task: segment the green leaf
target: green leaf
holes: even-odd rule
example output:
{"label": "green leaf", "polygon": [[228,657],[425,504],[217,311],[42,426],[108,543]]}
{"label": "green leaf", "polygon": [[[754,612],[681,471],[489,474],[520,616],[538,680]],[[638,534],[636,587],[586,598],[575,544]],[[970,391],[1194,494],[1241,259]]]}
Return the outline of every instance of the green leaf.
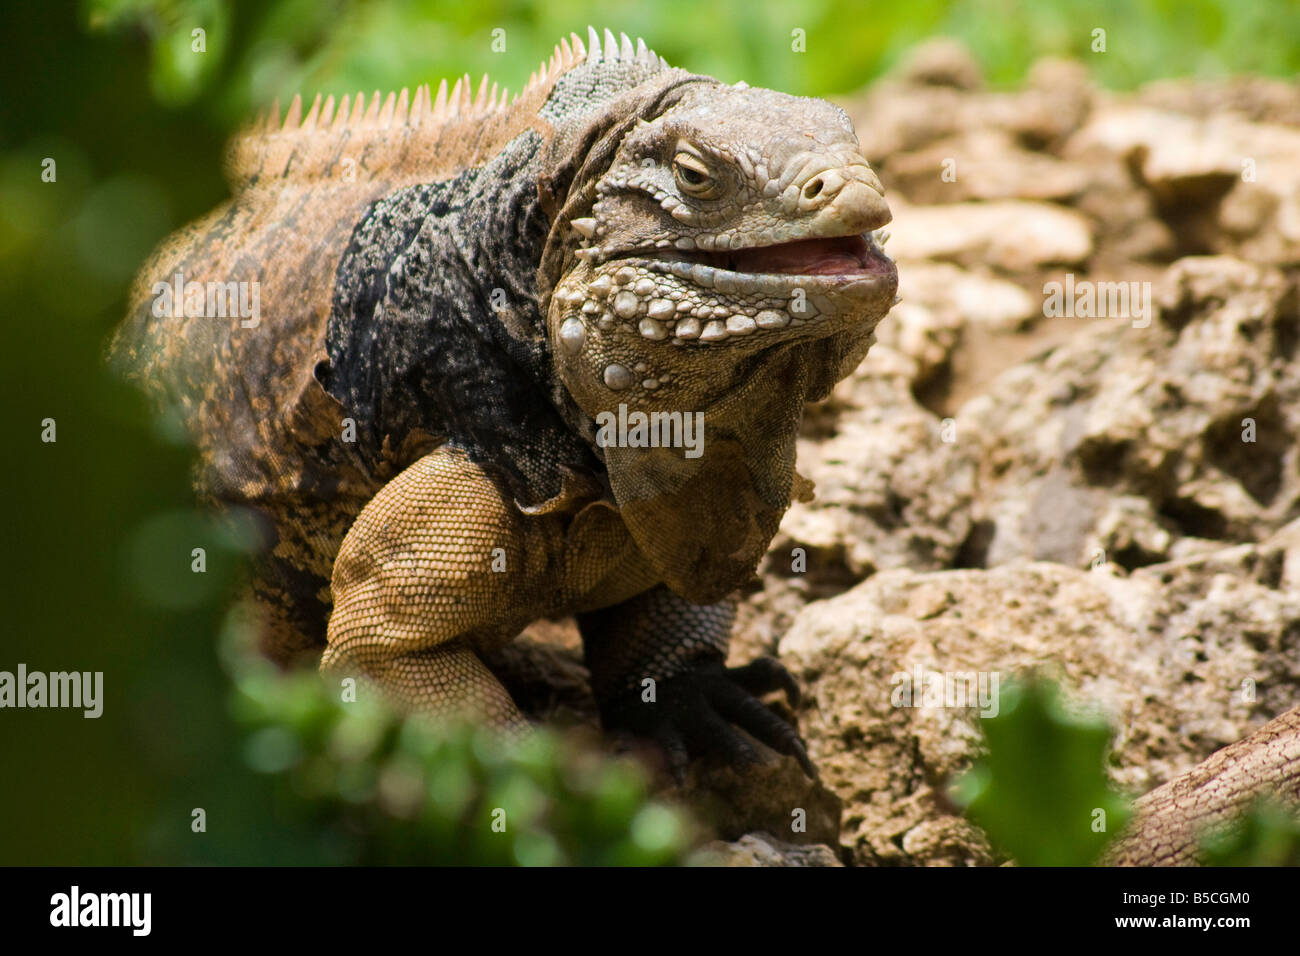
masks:
{"label": "green leaf", "polygon": [[1268,800],[1259,800],[1251,808],[1224,831],[1205,836],[1202,841],[1203,863],[1209,866],[1300,866],[1300,820],[1285,808]]}
{"label": "green leaf", "polygon": [[1112,733],[1104,720],[1066,712],[1055,685],[1041,680],[1024,685],[1009,684],[1000,695],[998,714],[981,721],[989,752],[954,786],[953,797],[966,808],[967,816],[984,830],[993,844],[1023,865],[1040,866],[1092,865],[1132,814],[1126,798],[1111,789],[1104,769]]}

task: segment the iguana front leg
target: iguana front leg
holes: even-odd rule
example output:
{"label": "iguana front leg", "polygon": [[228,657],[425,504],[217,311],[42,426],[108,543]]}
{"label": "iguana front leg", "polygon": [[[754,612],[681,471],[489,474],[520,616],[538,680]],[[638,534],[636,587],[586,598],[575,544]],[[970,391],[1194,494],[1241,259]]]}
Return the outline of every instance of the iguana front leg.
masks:
{"label": "iguana front leg", "polygon": [[492,479],[462,453],[445,446],[410,465],[369,502],[346,535],[333,567],[332,585],[334,606],[328,625],[328,646],[321,660],[322,672],[371,679],[402,705],[440,717],[459,716],[491,723],[512,735],[523,732],[528,724],[503,686],[478,657],[476,646],[508,639],[540,613],[548,586],[549,546],[546,522],[528,521]]}
{"label": "iguana front leg", "polygon": [[[507,640],[529,623],[565,602],[565,534],[560,524],[523,513],[495,482],[461,453],[445,447],[410,465],[367,504],[346,536],[335,562],[332,583],[334,603],[321,669],[334,675],[368,678],[405,706],[437,716],[464,716],[488,722],[514,735],[528,726],[509,694],[476,654],[482,643]],[[661,585],[605,609],[578,615],[604,725],[654,739],[664,747],[678,776],[690,756],[713,753],[740,764],[759,757],[732,724],[779,751],[795,756],[810,774],[816,775],[796,730],[761,704],[755,695],[782,689],[797,703],[797,685],[777,662],[766,658],[736,669],[724,667],[735,602],[695,606]],[[655,701],[643,701],[642,680],[656,680]],[[594,542],[570,530],[570,549]]]}
{"label": "iguana front leg", "polygon": [[[604,725],[651,738],[664,748],[674,775],[681,779],[689,757],[715,753],[734,765],[756,762],[759,754],[734,727],[739,727],[777,751],[795,757],[810,776],[818,775],[795,728],[760,703],[758,695],[782,689],[793,706],[798,704],[798,687],[778,661],[767,657],[737,668],[725,667],[730,632],[735,616],[735,601],[727,600],[711,605],[694,605],[661,585],[620,604],[577,617]],[[655,681],[653,700],[648,700],[646,678]]]}

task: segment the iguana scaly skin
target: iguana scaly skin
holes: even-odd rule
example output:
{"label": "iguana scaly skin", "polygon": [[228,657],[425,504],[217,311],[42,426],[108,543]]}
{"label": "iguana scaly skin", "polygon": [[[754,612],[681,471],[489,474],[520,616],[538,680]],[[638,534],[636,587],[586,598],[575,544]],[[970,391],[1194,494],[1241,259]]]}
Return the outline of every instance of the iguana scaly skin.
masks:
{"label": "iguana scaly skin", "polygon": [[[280,662],[320,651],[323,670],[375,680],[394,698],[431,713],[469,712],[511,730],[524,718],[478,654],[544,615],[576,614],[605,725],[657,738],[676,766],[706,750],[742,761],[755,755],[737,726],[810,767],[797,733],[756,698],[795,685],[774,661],[724,668],[735,590],[751,578],[791,499],[807,487],[794,471],[795,438],[804,402],[820,399],[863,358],[895,296],[897,273],[871,235],[890,215],[845,113],[829,104],[674,70],[642,45],[595,35],[564,41],[516,99],[457,83],[451,92],[317,101],[304,118],[296,98],[282,127],[276,116],[236,140],[229,158],[234,198],[172,238],[144,268],[114,350],[120,362],[182,416],[200,444],[199,488],[210,498],[260,515],[268,537],[254,588],[265,616],[264,649]],[[261,319],[156,315],[155,285],[182,281],[258,283]],[[598,421],[622,412],[703,414],[703,453],[598,440]],[[644,680],[655,680],[654,702],[642,702]]]}

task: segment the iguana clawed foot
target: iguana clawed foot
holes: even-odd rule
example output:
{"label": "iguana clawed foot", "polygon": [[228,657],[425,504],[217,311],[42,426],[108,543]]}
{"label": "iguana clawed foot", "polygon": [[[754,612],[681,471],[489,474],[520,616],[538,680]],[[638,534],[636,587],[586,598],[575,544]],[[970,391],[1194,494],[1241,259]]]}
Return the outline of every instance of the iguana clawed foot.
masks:
{"label": "iguana clawed foot", "polygon": [[626,731],[654,741],[664,750],[672,776],[681,783],[690,758],[716,756],[738,767],[759,762],[763,759],[736,727],[775,750],[794,757],[809,776],[816,780],[819,774],[807,754],[805,744],[794,727],[759,701],[759,695],[782,690],[791,706],[798,706],[799,692],[794,680],[782,665],[773,658],[762,658],[741,667],[727,668],[721,660],[709,659],[674,677],[659,682],[652,700],[645,700],[640,690],[632,691],[602,708],[603,720],[608,729]]}

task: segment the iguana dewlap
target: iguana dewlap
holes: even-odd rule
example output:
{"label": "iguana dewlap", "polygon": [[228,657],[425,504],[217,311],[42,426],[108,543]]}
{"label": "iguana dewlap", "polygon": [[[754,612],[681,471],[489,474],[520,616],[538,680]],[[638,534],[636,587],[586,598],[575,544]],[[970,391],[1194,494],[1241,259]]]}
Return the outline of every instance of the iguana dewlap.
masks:
{"label": "iguana dewlap", "polygon": [[[724,668],[735,590],[751,578],[796,488],[795,440],[804,402],[820,399],[861,361],[895,296],[897,273],[871,235],[890,214],[845,113],[832,105],[674,70],[642,45],[592,33],[587,45],[572,37],[513,100],[459,82],[448,92],[316,100],[304,118],[296,98],[282,127],[276,117],[234,141],[229,158],[234,198],[172,238],[145,266],[115,346],[117,359],[188,423],[200,447],[199,486],[208,497],[260,515],[268,536],[255,584],[268,653],[282,661],[319,652],[326,671],[376,680],[393,697],[430,713],[470,712],[506,727],[524,726],[520,712],[478,654],[542,616],[575,613],[605,724],[658,738],[678,766],[688,754],[712,750],[740,760],[753,754],[735,726],[808,764],[797,734],[754,696],[795,686],[775,661]],[[213,301],[212,288],[257,291],[255,320]],[[162,283],[183,290],[184,306],[159,307]],[[689,448],[682,427],[702,423]]]}

